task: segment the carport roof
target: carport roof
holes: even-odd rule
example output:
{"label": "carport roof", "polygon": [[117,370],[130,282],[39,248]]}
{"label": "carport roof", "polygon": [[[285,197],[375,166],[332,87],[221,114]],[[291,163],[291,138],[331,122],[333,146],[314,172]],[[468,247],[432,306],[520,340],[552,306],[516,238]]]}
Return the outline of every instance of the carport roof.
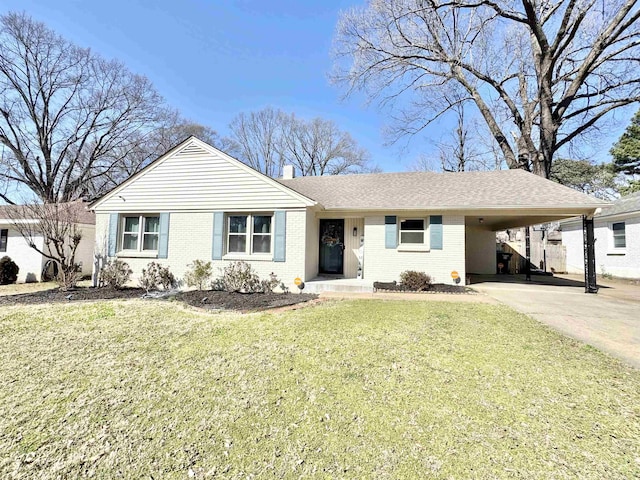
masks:
{"label": "carport roof", "polygon": [[544,210],[575,209],[593,210],[609,205],[608,203],[522,170],[499,170],[501,171],[436,173],[432,172],[412,172],[306,177],[279,180],[282,184],[303,195],[316,201],[328,210],[445,210],[540,209]]}

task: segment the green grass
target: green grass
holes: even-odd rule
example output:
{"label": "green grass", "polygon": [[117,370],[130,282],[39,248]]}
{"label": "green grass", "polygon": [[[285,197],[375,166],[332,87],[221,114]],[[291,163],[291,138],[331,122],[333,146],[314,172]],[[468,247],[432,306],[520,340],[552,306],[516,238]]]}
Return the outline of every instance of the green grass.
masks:
{"label": "green grass", "polygon": [[50,290],[48,289],[58,288],[58,285],[54,282],[35,282],[31,283],[23,283],[4,285],[0,285],[0,296],[8,295],[23,294],[32,293],[44,290]]}
{"label": "green grass", "polygon": [[174,304],[135,300],[50,306],[4,307],[0,311],[0,478],[189,478],[264,478],[625,478],[640,477],[640,373],[592,349],[565,338],[504,307],[461,303],[358,301],[333,303],[280,314],[204,314]]}

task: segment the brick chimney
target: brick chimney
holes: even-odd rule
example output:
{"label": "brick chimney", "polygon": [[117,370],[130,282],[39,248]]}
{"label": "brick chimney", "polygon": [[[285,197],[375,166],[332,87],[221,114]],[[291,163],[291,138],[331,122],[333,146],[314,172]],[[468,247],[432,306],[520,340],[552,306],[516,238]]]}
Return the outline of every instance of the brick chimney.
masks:
{"label": "brick chimney", "polygon": [[292,179],[295,177],[295,173],[294,166],[292,165],[285,165],[283,168],[283,177],[281,177],[285,180]]}

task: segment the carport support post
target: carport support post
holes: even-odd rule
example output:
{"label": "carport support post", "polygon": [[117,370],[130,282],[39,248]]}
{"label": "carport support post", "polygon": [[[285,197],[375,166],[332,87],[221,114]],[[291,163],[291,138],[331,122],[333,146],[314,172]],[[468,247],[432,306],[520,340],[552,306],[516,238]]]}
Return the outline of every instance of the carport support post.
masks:
{"label": "carport support post", "polygon": [[597,293],[598,289],[596,279],[595,249],[594,248],[595,241],[594,236],[594,222],[593,217],[588,217],[583,214],[583,231],[584,253],[585,290],[585,293]]}
{"label": "carport support post", "polygon": [[530,263],[531,259],[530,250],[530,228],[528,225],[525,229],[525,242],[526,264],[525,269],[526,277],[526,281],[531,281]]}

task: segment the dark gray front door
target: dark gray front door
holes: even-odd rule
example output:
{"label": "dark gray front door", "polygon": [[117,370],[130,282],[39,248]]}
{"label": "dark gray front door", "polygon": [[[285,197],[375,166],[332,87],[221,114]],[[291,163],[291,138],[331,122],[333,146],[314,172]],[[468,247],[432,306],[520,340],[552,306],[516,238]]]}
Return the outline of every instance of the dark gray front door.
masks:
{"label": "dark gray front door", "polygon": [[319,272],[326,274],[334,274],[339,275],[343,274],[344,235],[344,219],[320,219],[320,237],[319,260]]}

